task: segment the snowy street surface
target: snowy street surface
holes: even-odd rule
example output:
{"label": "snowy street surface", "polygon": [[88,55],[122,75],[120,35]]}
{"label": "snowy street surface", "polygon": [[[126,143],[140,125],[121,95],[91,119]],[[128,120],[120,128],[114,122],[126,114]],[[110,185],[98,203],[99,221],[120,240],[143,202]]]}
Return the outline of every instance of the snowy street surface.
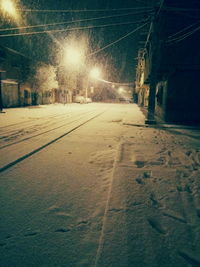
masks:
{"label": "snowy street surface", "polygon": [[0,166],[1,177],[0,198],[1,203],[0,210],[0,266],[6,267],[15,266],[93,266],[174,267],[200,266],[200,129],[196,128],[170,125],[155,125],[148,126],[144,124],[145,118],[136,104],[108,104],[92,103],[82,104],[55,105],[9,109],[5,109],[6,113],[0,114],[0,147],[1,151]]}

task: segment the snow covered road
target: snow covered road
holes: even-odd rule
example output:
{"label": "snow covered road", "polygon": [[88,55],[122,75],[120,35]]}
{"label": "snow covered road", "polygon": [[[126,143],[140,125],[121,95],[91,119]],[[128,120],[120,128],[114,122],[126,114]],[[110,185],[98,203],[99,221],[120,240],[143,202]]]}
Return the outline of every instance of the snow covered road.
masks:
{"label": "snow covered road", "polygon": [[13,161],[17,157],[62,135],[70,129],[97,115],[97,117],[34,154],[9,168],[1,172],[1,214],[0,227],[1,231],[0,248],[1,253],[0,266],[137,266],[159,266],[186,267],[200,265],[200,181],[200,153],[199,130],[194,130],[169,127],[144,127],[144,116],[135,104],[96,104],[87,105],[74,105],[64,106],[58,105],[46,106],[36,109],[9,109],[1,118],[2,137],[1,142],[1,166]]}

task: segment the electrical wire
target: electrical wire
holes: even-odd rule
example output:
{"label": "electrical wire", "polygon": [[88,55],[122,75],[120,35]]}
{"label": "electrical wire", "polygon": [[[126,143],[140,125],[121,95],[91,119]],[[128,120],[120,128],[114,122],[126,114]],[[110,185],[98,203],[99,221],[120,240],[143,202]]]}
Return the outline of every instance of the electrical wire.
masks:
{"label": "electrical wire", "polygon": [[151,21],[148,33],[147,37],[144,48],[146,49],[147,47],[147,45],[149,41],[152,30],[153,24],[153,22]]}
{"label": "electrical wire", "polygon": [[177,11],[190,12],[190,11],[193,12],[200,12],[200,9],[196,8],[198,9],[187,8],[183,8],[169,7],[165,6],[164,9],[166,10],[173,11]]}
{"label": "electrical wire", "polygon": [[46,12],[53,13],[62,13],[75,12],[73,13],[80,12],[100,12],[115,11],[132,10],[139,10],[152,9],[152,7],[148,6],[150,7],[139,7],[125,8],[121,8],[105,9],[79,9],[73,10],[75,9],[58,10],[52,10],[46,9],[42,10],[38,9],[17,9],[18,11],[25,12],[43,12],[48,13]]}
{"label": "electrical wire", "polygon": [[176,38],[174,38],[170,40],[169,39],[166,43],[169,45],[180,42],[181,41],[185,39],[190,36],[196,32],[200,30],[200,26],[198,26],[198,27],[191,31],[183,35]]}
{"label": "electrical wire", "polygon": [[160,5],[158,10],[156,14],[157,18],[158,17],[162,9],[164,4],[164,0],[161,0],[160,3]]}
{"label": "electrical wire", "polygon": [[170,39],[175,36],[178,35],[178,34],[183,32],[191,28],[200,22],[199,20],[198,22],[196,22],[190,25],[175,33],[167,37],[167,39]]}
{"label": "electrical wire", "polygon": [[116,40],[109,44],[95,51],[88,55],[89,56],[91,56],[98,53],[103,50],[104,50],[109,47],[124,39],[129,36],[135,32],[139,30],[148,24],[150,22],[147,22],[143,24],[130,32]]}
{"label": "electrical wire", "polygon": [[[147,39],[146,39],[144,48],[146,49],[147,47],[147,45],[149,41],[152,31],[153,27],[153,21],[151,21],[149,28],[148,34],[147,35]],[[154,14],[154,18],[156,15],[158,17],[162,9],[164,4],[164,0],[161,0],[160,3],[160,5],[158,11]]]}
{"label": "electrical wire", "polygon": [[183,16],[189,18],[195,19],[199,19],[200,16],[196,15],[196,16],[189,13],[184,13],[186,12],[182,13],[184,12],[175,11],[175,13],[179,16]]}
{"label": "electrical wire", "polygon": [[169,44],[169,45],[180,42],[181,41],[185,39],[193,34],[199,30],[200,30],[200,26],[188,34],[184,36],[183,37],[178,39],[178,38],[175,40],[167,43]]}
{"label": "electrical wire", "polygon": [[102,79],[97,78],[95,79],[101,82],[108,83],[109,84],[121,86],[119,85],[123,86],[121,85],[126,86],[133,85],[134,83],[135,82],[125,83],[113,82]]}
{"label": "electrical wire", "polygon": [[9,28],[0,29],[0,32],[3,31],[19,30],[24,29],[28,29],[40,27],[54,26],[59,25],[70,24],[74,23],[83,22],[94,20],[107,19],[111,18],[127,16],[132,15],[137,15],[146,13],[146,11],[141,11],[143,12],[136,12],[138,13],[133,12],[129,13],[121,14],[106,16],[96,17],[92,18],[82,19],[71,21],[66,21],[54,23],[45,24],[35,25],[25,26]]}
{"label": "electrical wire", "polygon": [[14,33],[12,34],[1,34],[0,37],[10,37],[19,36],[32,35],[48,33],[55,33],[67,31],[80,30],[89,29],[98,28],[102,28],[116,26],[131,25],[129,24],[141,23],[141,19],[140,21],[135,21],[120,23],[107,24],[99,25],[94,25],[79,27],[69,28],[65,29],[53,30],[40,31],[34,32]]}

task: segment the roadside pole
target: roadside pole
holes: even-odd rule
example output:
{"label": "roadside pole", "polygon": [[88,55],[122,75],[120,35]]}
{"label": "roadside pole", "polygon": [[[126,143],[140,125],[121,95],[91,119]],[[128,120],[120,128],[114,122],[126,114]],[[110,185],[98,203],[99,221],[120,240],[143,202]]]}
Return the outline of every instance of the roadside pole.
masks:
{"label": "roadside pole", "polygon": [[155,103],[156,93],[157,75],[157,68],[159,53],[159,46],[158,42],[159,42],[157,34],[157,26],[156,17],[154,17],[154,19],[152,23],[152,50],[153,48],[152,55],[152,60],[150,78],[150,87],[149,92],[148,107],[147,120],[144,122],[147,124],[154,124],[156,123],[154,115],[155,115]]}
{"label": "roadside pole", "polygon": [[87,79],[85,91],[85,98],[87,102],[88,94],[89,80],[89,77],[87,77]]}
{"label": "roadside pole", "polygon": [[21,105],[21,100],[20,87],[20,82],[18,80],[18,102],[19,108]]}
{"label": "roadside pole", "polygon": [[158,24],[159,16],[160,12],[164,3],[164,0],[162,0],[160,4],[160,6],[158,10],[155,14],[153,18],[151,30],[152,40],[152,60],[150,78],[150,87],[149,91],[148,108],[147,120],[144,122],[147,124],[154,124],[156,123],[155,118],[155,107],[156,91],[158,72],[158,66],[160,63],[160,45],[161,45],[159,33],[159,22]]}
{"label": "roadside pole", "polygon": [[4,112],[3,111],[3,100],[2,85],[2,79],[4,78],[5,80],[5,76],[6,72],[4,71],[0,71],[0,113],[6,113]]}

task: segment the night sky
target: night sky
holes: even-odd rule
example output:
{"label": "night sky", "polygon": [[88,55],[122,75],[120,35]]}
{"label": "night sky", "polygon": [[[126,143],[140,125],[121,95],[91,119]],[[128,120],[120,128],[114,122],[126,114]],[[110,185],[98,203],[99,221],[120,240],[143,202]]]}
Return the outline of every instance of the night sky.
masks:
{"label": "night sky", "polygon": [[[1,28],[33,25],[54,23],[110,16],[110,18],[106,18],[82,22],[78,22],[71,24],[58,25],[28,29],[23,29],[19,32],[32,32],[48,30],[67,29],[74,27],[83,27],[115,24],[132,23],[130,24],[101,27],[91,29],[87,29],[68,31],[63,31],[59,33],[29,35],[21,36],[3,37],[0,39],[2,45],[12,48],[35,60],[43,61],[52,64],[56,64],[55,59],[60,48],[58,43],[63,44],[68,36],[73,36],[78,41],[80,36],[85,36],[88,40],[89,49],[88,54],[88,60],[94,64],[104,66],[104,75],[106,79],[110,79],[117,82],[132,82],[134,79],[135,68],[139,37],[138,31],[109,47],[91,56],[91,54],[106,46],[124,36],[135,29],[142,24],[144,20],[148,18],[151,14],[149,10],[135,9],[126,9],[129,8],[140,8],[152,6],[152,1],[134,0],[120,0],[116,1],[110,0],[91,0],[83,1],[61,0],[57,1],[51,0],[46,1],[42,0],[33,1],[27,0],[21,0],[18,4],[20,18],[17,22],[7,17],[1,17]],[[20,11],[20,9],[47,10],[81,10],[78,12],[28,12]],[[111,9],[108,11],[103,11],[81,12],[86,9],[90,10]],[[0,34],[18,33],[18,30],[2,32]]]}
{"label": "night sky", "polygon": [[[34,1],[26,0],[16,0],[18,9],[19,16],[17,21],[1,15],[1,29],[14,27],[58,23],[110,16],[109,17],[96,20],[78,22],[67,24],[54,25],[46,27],[41,27],[9,31],[1,31],[1,34],[11,34],[27,32],[40,32],[46,30],[67,30],[65,31],[21,36],[1,37],[0,41],[2,45],[12,48],[37,61],[41,61],[55,65],[58,64],[58,55],[68,37],[73,37],[78,43],[81,38],[86,38],[88,43],[87,60],[89,64],[98,65],[104,67],[104,78],[110,80],[117,82],[132,82],[134,78],[137,61],[137,52],[141,45],[140,43],[142,30],[147,35],[152,15],[152,10],[146,8],[159,6],[160,0],[86,0],[84,1],[80,0],[76,1],[72,0],[61,0],[57,1],[53,0],[38,0]],[[134,33],[106,48],[98,52],[101,49],[128,34],[139,26],[143,25],[146,20],[150,22],[142,29]],[[75,10],[78,12],[27,12],[26,9],[37,10]],[[189,1],[181,0],[176,0],[176,6],[180,7]],[[89,27],[96,27],[96,28],[76,30],[68,30],[75,27]],[[194,7],[199,1],[195,0],[191,0],[190,3],[194,1]],[[173,5],[174,1],[168,0],[166,1]],[[121,25],[109,26],[109,24],[125,24]],[[84,12],[82,10],[94,10],[96,11]]]}

